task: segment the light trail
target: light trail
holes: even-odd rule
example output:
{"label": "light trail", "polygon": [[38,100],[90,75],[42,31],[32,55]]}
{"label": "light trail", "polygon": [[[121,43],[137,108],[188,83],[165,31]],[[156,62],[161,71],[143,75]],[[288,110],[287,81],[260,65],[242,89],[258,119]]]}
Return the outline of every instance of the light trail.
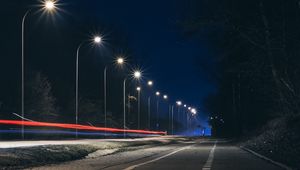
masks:
{"label": "light trail", "polygon": [[[49,134],[70,135],[74,135],[77,133],[72,131],[56,130],[42,130],[36,129],[34,130],[25,130],[24,132],[27,134]],[[87,136],[104,136],[105,134],[111,137],[122,137],[125,135],[123,134],[116,133],[94,132],[78,132],[78,135]],[[127,136],[130,137],[154,137],[159,136],[156,134],[144,134],[132,133],[128,133]],[[13,130],[9,129],[11,130],[0,130],[0,134],[17,134],[21,133],[21,130]]]}
{"label": "light trail", "polygon": [[111,128],[97,127],[82,125],[71,124],[57,123],[39,122],[35,121],[35,122],[28,121],[12,120],[0,120],[0,124],[7,125],[18,125],[22,126],[22,125],[26,126],[41,127],[52,127],[68,129],[86,130],[95,131],[111,132],[118,133],[132,133],[147,134],[166,135],[167,133],[168,132],[158,131],[139,130],[129,129],[125,129]]}

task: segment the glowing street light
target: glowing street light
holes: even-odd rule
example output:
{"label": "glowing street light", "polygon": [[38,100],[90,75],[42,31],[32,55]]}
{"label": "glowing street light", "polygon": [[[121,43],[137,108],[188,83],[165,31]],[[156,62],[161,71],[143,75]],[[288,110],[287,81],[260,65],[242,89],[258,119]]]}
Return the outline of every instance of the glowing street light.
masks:
{"label": "glowing street light", "polygon": [[183,105],[182,104],[182,102],[180,101],[176,101],[176,104],[179,106]]}
{"label": "glowing street light", "polygon": [[[151,111],[151,95],[148,96],[148,102],[147,103],[148,107],[147,105],[148,109],[148,129],[150,129],[150,125]],[[153,81],[149,80],[147,83],[148,86],[151,87],[153,86]]]}
{"label": "glowing street light", "polygon": [[187,107],[186,103],[185,105],[184,103],[184,107]]}
{"label": "glowing street light", "polygon": [[191,107],[188,107],[188,110],[191,110]]}
{"label": "glowing street light", "polygon": [[197,114],[197,111],[194,107],[193,109],[192,107],[191,112],[193,115]]}
{"label": "glowing street light", "polygon": [[47,0],[49,1],[45,1],[45,8],[49,10],[51,10],[55,8],[55,3],[53,1]]}
{"label": "glowing street light", "polygon": [[135,71],[134,71],[133,75],[135,79],[140,79],[141,75],[141,72],[137,70]]}
{"label": "glowing street light", "polygon": [[156,96],[160,96],[160,92],[158,91],[154,94],[156,94]]}
{"label": "glowing street light", "polygon": [[165,99],[168,99],[168,96],[167,95],[163,95],[164,100]]}
{"label": "glowing street light", "polygon": [[176,101],[177,107],[178,105],[177,110],[177,120],[179,120],[180,111],[180,107],[182,104],[182,102],[180,101]]}
{"label": "glowing street light", "polygon": [[138,92],[138,129],[140,129],[140,97],[141,87],[138,86],[136,89]]}
{"label": "glowing street light", "polygon": [[[126,85],[127,77],[125,77],[123,81],[123,129],[125,130],[126,128]],[[137,70],[134,70],[132,74],[135,79],[139,80],[141,77],[142,76],[141,71]],[[124,132],[124,138],[125,136],[125,131]]]}
{"label": "glowing street light", "polygon": [[160,92],[158,91],[155,93],[156,97],[156,130],[158,130],[158,126],[159,126],[158,122],[159,108],[159,100]]}
{"label": "glowing street light", "polygon": [[101,43],[102,39],[100,36],[95,36],[94,38],[94,42],[98,44]]}
{"label": "glowing street light", "polygon": [[[82,41],[84,42],[80,43],[77,49],[76,56],[76,83],[75,92],[76,90],[75,95],[75,116],[76,126],[78,123],[78,85],[79,67],[78,69],[79,61],[79,53],[81,48],[84,43],[86,43],[86,41]],[[101,38],[99,36],[95,36],[94,39],[94,43],[98,43],[97,44],[101,42]],[[76,129],[76,139],[78,135],[77,130]]]}
{"label": "glowing street light", "polygon": [[[104,100],[104,122],[106,128],[107,126],[107,72],[108,66],[105,66],[104,70],[103,74],[104,73]],[[119,65],[123,65],[125,61],[124,58],[120,57],[116,59],[115,58],[115,63],[117,63]],[[102,39],[100,38],[102,37],[96,36],[95,35],[94,42],[96,43],[100,43]]]}
{"label": "glowing street light", "polygon": [[124,58],[120,57],[118,58],[117,58],[116,62],[117,60],[117,64],[121,65],[124,64]]}
{"label": "glowing street light", "polygon": [[147,85],[148,83],[148,86],[152,86],[153,85],[153,81],[149,80],[151,81],[148,81]]}
{"label": "glowing street light", "polygon": [[[26,11],[22,18],[22,22],[21,27],[22,30],[21,39],[22,44],[21,45],[22,50],[21,51],[21,113],[22,117],[25,117],[24,112],[24,85],[24,78],[25,70],[24,62],[25,64],[24,58],[25,40],[25,22],[28,15],[32,10],[33,9],[30,9]],[[46,11],[50,11],[55,8],[55,3],[52,1],[49,0],[44,2],[43,7]],[[24,139],[24,123],[22,118],[22,129],[21,131],[22,135],[22,139]]]}

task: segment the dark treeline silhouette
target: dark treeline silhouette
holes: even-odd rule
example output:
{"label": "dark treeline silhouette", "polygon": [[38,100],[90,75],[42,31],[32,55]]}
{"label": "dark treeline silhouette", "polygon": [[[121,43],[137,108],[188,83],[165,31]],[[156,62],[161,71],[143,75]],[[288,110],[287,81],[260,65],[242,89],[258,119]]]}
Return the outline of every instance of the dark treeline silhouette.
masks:
{"label": "dark treeline silhouette", "polygon": [[207,110],[210,114],[210,121],[214,136],[238,137],[242,139],[247,139],[246,146],[271,158],[295,167],[299,167],[300,114],[299,110],[300,98],[300,82],[299,78],[300,64],[300,0],[294,0],[247,0],[243,1],[235,0],[213,0],[201,1],[191,0],[185,7],[186,12],[184,18],[180,24],[183,28],[185,37],[196,38],[209,42],[216,53],[213,57],[218,69],[210,70],[211,76],[218,84],[218,90],[215,94],[208,97],[205,104]]}
{"label": "dark treeline silhouette", "polygon": [[260,127],[268,121],[277,117],[299,114],[299,95],[300,85],[299,77],[300,60],[299,56],[300,24],[300,6],[299,1],[295,0],[287,1],[282,0],[270,1],[255,0],[247,1],[221,0],[223,1],[190,1],[189,14],[182,24],[186,35],[189,36],[197,36],[201,38],[206,38],[217,50],[214,60],[218,65],[218,69],[211,73],[219,84],[218,93],[207,98],[206,107],[211,114],[211,122],[214,127],[214,133],[225,135],[241,135]]}

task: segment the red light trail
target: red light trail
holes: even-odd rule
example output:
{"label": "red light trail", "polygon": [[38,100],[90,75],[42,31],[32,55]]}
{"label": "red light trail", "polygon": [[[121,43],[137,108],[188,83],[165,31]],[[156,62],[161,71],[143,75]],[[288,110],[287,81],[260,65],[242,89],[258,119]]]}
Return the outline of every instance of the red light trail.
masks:
{"label": "red light trail", "polygon": [[35,121],[30,121],[12,120],[0,120],[0,124],[9,125],[22,125],[26,126],[45,127],[52,127],[68,129],[88,130],[95,131],[113,132],[115,133],[134,133],[147,134],[166,135],[167,133],[168,132],[158,131],[139,130],[130,129],[126,129],[110,128],[98,127],[83,125],[70,124],[58,123],[39,122]]}

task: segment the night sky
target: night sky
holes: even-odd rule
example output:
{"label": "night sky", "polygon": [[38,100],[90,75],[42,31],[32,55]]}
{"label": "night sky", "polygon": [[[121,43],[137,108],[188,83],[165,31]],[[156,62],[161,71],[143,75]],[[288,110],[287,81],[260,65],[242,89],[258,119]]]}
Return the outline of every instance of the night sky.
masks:
{"label": "night sky", "polygon": [[210,53],[206,46],[205,42],[201,42],[194,40],[184,39],[177,23],[181,18],[181,14],[185,12],[182,8],[183,2],[178,2],[170,0],[166,1],[117,1],[115,0],[102,2],[98,1],[88,1],[91,3],[84,3],[82,10],[98,18],[105,23],[109,23],[121,28],[127,35],[129,39],[130,46],[134,51],[134,55],[137,59],[138,63],[142,65],[148,77],[153,77],[158,84],[158,88],[170,94],[171,98],[180,99],[185,101],[194,105],[201,105],[201,100],[215,89],[214,85],[208,80],[207,73],[199,67],[199,62],[210,63]]}
{"label": "night sky", "polygon": [[[205,38],[199,39],[186,38],[179,23],[189,12],[189,6],[188,1],[175,1],[171,0],[161,1],[126,1],[112,0],[108,1],[92,0],[68,0],[59,2],[59,12],[53,16],[41,15],[41,12],[35,12],[29,16],[26,22],[26,63],[27,67],[45,72],[52,79],[59,80],[67,89],[70,84],[62,82],[66,80],[73,81],[74,76],[75,52],[76,48],[81,41],[88,38],[94,33],[101,33],[104,37],[105,43],[103,47],[95,50],[84,46],[82,52],[81,74],[86,74],[81,77],[96,76],[91,73],[112,61],[113,51],[117,51],[130,59],[129,63],[142,68],[146,79],[152,79],[155,83],[155,88],[169,95],[171,101],[182,100],[186,103],[198,107],[201,111],[203,104],[203,99],[216,91],[216,86],[210,77],[210,73],[206,69],[215,67],[211,56],[214,55],[208,42]],[[20,75],[21,47],[21,19],[27,8],[39,2],[31,0],[16,1],[8,0],[1,3],[8,7],[2,10],[1,18],[2,24],[0,29],[2,38],[1,45],[1,66],[2,86],[19,88],[15,83],[19,81]],[[84,63],[92,63],[93,67],[89,64]]]}

